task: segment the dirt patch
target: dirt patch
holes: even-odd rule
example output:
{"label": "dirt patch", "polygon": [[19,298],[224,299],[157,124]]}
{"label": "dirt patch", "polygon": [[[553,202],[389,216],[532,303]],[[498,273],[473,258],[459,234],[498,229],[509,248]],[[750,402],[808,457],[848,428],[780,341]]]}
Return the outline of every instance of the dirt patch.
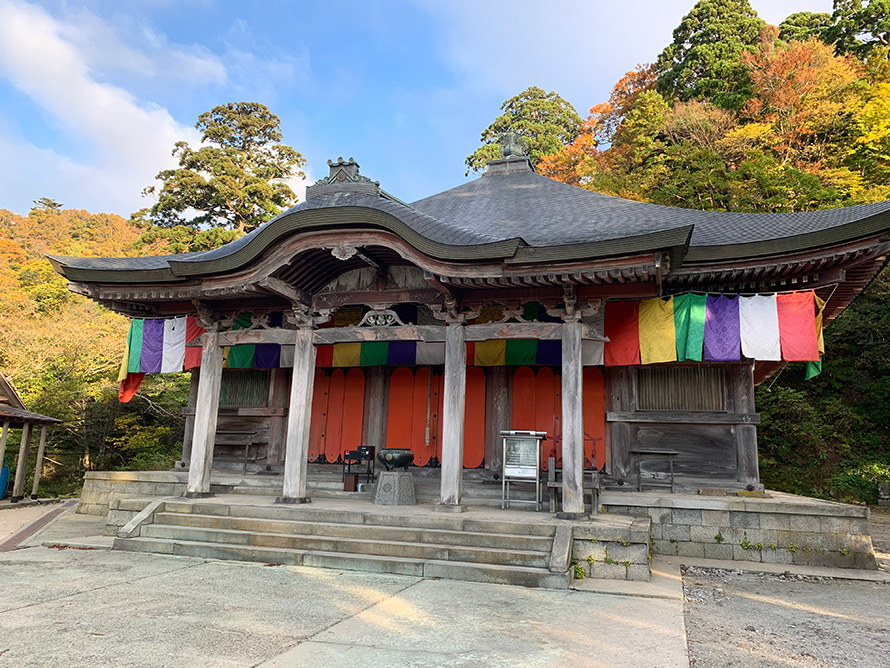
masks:
{"label": "dirt patch", "polygon": [[878,583],[735,571],[717,569],[687,568],[684,573],[685,615],[690,662],[695,668],[772,668],[776,666],[799,666],[808,668],[861,667],[873,668],[890,666],[890,586]]}

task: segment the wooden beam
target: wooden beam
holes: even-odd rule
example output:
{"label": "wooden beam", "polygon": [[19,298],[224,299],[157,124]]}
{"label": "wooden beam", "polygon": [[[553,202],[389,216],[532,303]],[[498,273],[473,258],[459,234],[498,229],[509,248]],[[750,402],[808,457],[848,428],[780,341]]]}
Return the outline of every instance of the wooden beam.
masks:
{"label": "wooden beam", "polygon": [[38,491],[45,453],[47,438],[47,426],[42,424],[40,432],[39,444],[32,487],[32,492],[30,498],[34,500],[38,499]]}
{"label": "wooden beam", "polygon": [[440,504],[450,507],[461,507],[463,464],[465,403],[466,395],[466,352],[465,325],[453,324],[447,327],[445,358],[442,419],[443,427],[441,450]]}
{"label": "wooden beam", "polygon": [[455,296],[449,288],[431,272],[424,270],[424,279],[437,291],[446,297],[453,297]]}
{"label": "wooden beam", "polygon": [[756,413],[739,413],[735,414],[712,412],[678,411],[648,411],[644,412],[606,412],[606,422],[643,423],[710,424],[721,424],[754,425],[760,424],[760,415]]}
{"label": "wooden beam", "polygon": [[[563,468],[562,501],[562,517],[570,518],[584,515],[583,486],[583,466],[584,462],[583,443],[584,436],[583,423],[582,388],[583,383],[581,362],[582,326],[581,322],[568,322],[563,326],[564,332],[561,345],[562,353],[561,401],[562,417],[562,456]],[[598,512],[594,506],[593,513]]]}
{"label": "wooden beam", "polygon": [[33,425],[29,422],[24,422],[17,462],[16,472],[11,500],[14,504],[23,498],[25,479],[27,472],[27,467],[32,437]]}
{"label": "wooden beam", "polygon": [[257,283],[260,287],[264,288],[277,295],[285,298],[289,300],[293,303],[298,303],[307,306],[312,305],[312,298],[304,291],[294,287],[287,283],[279,279],[269,276],[263,278]]}
{"label": "wooden beam", "polygon": [[307,490],[308,448],[313,394],[316,353],[311,330],[307,328],[292,332],[295,348],[290,399],[288,411],[282,496],[275,500],[280,503],[304,503],[308,501]]}
{"label": "wooden beam", "polygon": [[382,305],[387,306],[402,303],[442,304],[445,296],[435,289],[403,289],[398,290],[358,291],[343,293],[318,293],[312,299],[312,308],[317,311],[355,305]]}
{"label": "wooden beam", "polygon": [[354,327],[330,328],[315,330],[313,339],[316,345],[323,344],[354,342],[387,341],[419,341],[438,342],[445,341],[445,327],[430,326]]}
{"label": "wooden beam", "polygon": [[186,497],[193,498],[210,496],[210,481],[218,414],[218,407],[223,361],[223,351],[219,344],[219,332],[209,331],[202,335],[203,342],[201,366],[196,402],[196,413]]}

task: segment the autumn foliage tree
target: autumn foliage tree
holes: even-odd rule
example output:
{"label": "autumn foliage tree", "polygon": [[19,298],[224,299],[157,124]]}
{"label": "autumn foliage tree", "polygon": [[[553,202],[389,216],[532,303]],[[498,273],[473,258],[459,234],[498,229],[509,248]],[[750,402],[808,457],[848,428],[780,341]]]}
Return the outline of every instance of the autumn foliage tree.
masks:
{"label": "autumn foliage tree", "polygon": [[[608,101],[592,108],[579,136],[560,152],[542,158],[537,171],[552,178],[603,193],[665,205],[722,211],[785,212],[828,208],[890,200],[890,48],[883,46],[881,28],[865,28],[862,12],[867,10],[872,24],[879,27],[881,2],[836,1],[834,15],[793,15],[778,28],[766,27],[736,51],[714,45],[728,12],[741,13],[732,20],[751,19],[746,2],[699,2],[675,34],[675,43],[653,68],[639,67],[617,82]],[[890,268],[829,328],[823,375],[805,383],[802,370],[791,365],[768,388],[760,387],[757,401],[765,425],[759,432],[762,477],[766,485],[790,492],[874,502],[876,480],[890,478],[890,422],[883,407],[890,404],[890,341],[888,337]],[[858,22],[846,33],[856,38],[844,43],[837,42],[838,17],[843,14]],[[733,94],[731,105],[722,93]]]}

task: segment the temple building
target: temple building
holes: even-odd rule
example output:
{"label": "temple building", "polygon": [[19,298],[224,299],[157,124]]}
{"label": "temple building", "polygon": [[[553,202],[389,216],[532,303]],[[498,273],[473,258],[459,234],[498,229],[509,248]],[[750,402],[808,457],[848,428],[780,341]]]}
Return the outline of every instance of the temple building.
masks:
{"label": "temple building", "polygon": [[209,495],[211,469],[282,473],[281,502],[306,501],[308,464],[336,462],[359,445],[411,448],[417,466],[440,467],[442,506],[461,507],[464,470],[476,468],[493,476],[501,471],[501,430],[545,431],[544,462],[552,457],[562,472],[561,512],[568,517],[584,514],[584,470],[599,470],[615,481],[633,480],[635,455],[664,449],[676,453],[671,462],[656,459],[646,464],[654,476],[671,463],[680,488],[760,489],[754,387],[789,361],[820,363],[821,330],[844,310],[886,264],[890,247],[890,202],[804,213],[756,214],[686,210],[620,199],[556,182],[535,173],[527,157],[509,149],[478,179],[407,205],[361,174],[354,159],[330,161],[330,174],[307,189],[306,200],[236,241],[215,250],[171,256],[127,258],[49,258],[74,291],[133,319],[121,376],[124,398],[146,373],[191,370],[192,382],[182,466],[188,468],[188,497]]}

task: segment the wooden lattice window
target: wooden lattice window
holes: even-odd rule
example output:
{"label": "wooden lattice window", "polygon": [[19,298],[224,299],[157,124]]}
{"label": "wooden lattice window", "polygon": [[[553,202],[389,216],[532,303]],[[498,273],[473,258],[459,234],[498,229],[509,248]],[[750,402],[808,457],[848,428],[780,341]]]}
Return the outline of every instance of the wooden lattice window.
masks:
{"label": "wooden lattice window", "polygon": [[226,406],[263,407],[267,405],[269,378],[269,371],[265,369],[225,369],[222,374],[221,379],[219,405]]}
{"label": "wooden lattice window", "polygon": [[685,367],[663,368],[638,368],[637,387],[637,409],[641,411],[709,411],[726,412],[725,378],[723,367]]}

